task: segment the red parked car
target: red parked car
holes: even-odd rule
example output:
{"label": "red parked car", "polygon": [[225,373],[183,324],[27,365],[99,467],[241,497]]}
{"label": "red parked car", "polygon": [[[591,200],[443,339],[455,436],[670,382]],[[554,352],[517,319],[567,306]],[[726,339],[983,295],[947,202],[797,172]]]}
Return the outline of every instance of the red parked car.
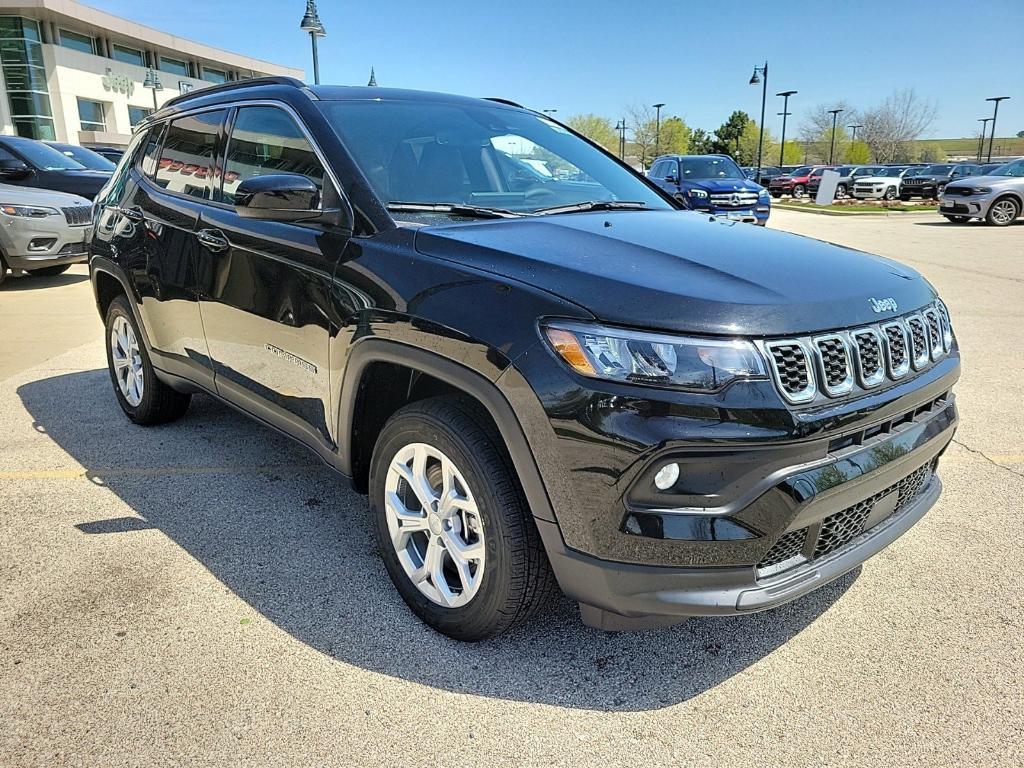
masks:
{"label": "red parked car", "polygon": [[769,192],[773,198],[779,198],[786,193],[800,199],[805,195],[810,176],[815,170],[825,166],[800,166],[789,173],[772,179],[769,186]]}

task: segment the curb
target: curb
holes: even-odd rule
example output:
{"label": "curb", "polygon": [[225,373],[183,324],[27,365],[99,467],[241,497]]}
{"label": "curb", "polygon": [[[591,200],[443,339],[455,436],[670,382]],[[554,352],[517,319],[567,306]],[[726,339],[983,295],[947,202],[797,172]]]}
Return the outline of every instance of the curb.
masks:
{"label": "curb", "polygon": [[814,208],[781,204],[776,204],[771,207],[774,209],[829,216],[865,216],[888,217],[893,216],[897,217],[925,215],[933,215],[937,212],[933,210],[894,211],[882,209],[875,211],[844,211],[839,209],[824,207]]}

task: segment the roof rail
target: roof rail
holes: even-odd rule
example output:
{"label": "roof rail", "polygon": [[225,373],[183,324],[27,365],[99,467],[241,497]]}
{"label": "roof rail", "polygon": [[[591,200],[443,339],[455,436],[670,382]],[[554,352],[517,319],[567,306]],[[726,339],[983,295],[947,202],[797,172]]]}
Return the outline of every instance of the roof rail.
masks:
{"label": "roof rail", "polygon": [[268,85],[283,85],[298,88],[305,88],[306,84],[295,78],[284,76],[266,76],[237,80],[205,87],[176,96],[161,105],[161,109],[180,104],[188,100],[235,89]]}
{"label": "roof rail", "polygon": [[526,109],[522,105],[511,100],[499,97],[485,97],[484,100],[488,100],[494,102],[522,109]]}

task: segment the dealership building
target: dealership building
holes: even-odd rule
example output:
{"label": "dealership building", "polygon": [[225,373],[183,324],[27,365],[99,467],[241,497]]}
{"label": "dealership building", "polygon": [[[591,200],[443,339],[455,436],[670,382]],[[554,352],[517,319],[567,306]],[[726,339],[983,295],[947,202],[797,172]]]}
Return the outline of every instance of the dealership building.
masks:
{"label": "dealership building", "polygon": [[83,145],[123,147],[128,143],[133,127],[158,105],[179,94],[211,85],[263,75],[286,75],[303,79],[303,70],[277,65],[184,39],[69,0],[0,0],[0,129],[2,133]]}

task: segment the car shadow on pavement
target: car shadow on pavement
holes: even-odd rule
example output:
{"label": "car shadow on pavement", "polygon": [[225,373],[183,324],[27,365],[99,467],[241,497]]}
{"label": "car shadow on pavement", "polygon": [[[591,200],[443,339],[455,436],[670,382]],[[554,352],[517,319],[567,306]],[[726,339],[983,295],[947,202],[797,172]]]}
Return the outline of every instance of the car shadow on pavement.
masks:
{"label": "car shadow on pavement", "polygon": [[[156,528],[202,564],[215,577],[255,611],[303,643],[339,661],[383,674],[449,691],[592,710],[639,711],[675,705],[717,685],[762,659],[812,623],[853,584],[858,570],[782,608],[760,614],[723,618],[695,618],[671,628],[626,634],[605,633],[582,625],[575,605],[561,596],[531,623],[511,635],[478,644],[458,643],[431,631],[412,615],[394,590],[375,551],[366,501],[308,451],[208,397],[195,397],[186,417],[174,424],[148,429],[130,424],[117,407],[105,369],[56,376],[23,385],[17,390],[38,432],[44,432],[86,469],[90,478],[116,494],[135,514],[96,520],[85,506],[76,529],[83,536],[135,536]],[[146,563],[128,561],[124,567],[146,568]]]}
{"label": "car shadow on pavement", "polygon": [[74,284],[89,280],[88,274],[64,274],[48,277],[26,275],[14,276],[8,275],[0,291],[7,292],[37,290]]}

